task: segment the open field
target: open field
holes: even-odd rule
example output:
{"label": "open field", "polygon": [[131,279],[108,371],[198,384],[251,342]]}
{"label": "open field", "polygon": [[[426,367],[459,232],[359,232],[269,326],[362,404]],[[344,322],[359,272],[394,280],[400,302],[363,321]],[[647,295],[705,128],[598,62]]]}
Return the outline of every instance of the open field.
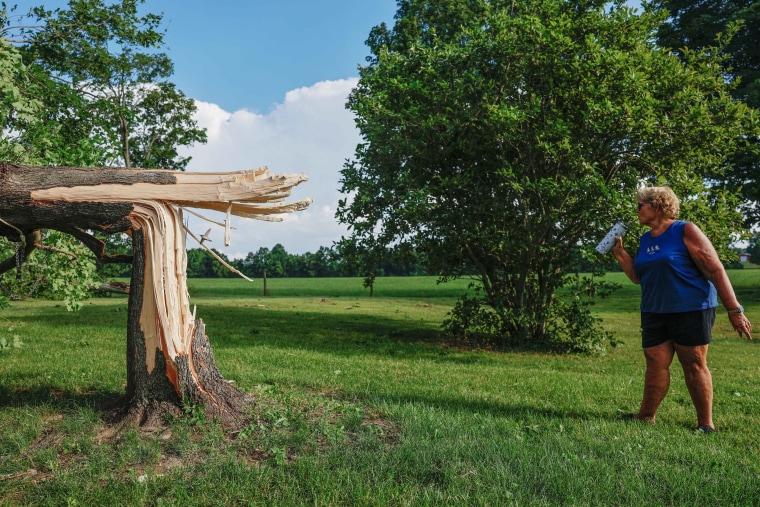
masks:
{"label": "open field", "polygon": [[738,340],[723,313],[719,311],[709,363],[714,376],[716,435],[695,433],[695,416],[679,365],[674,363],[672,388],[658,415],[658,425],[622,422],[621,414],[637,410],[643,384],[643,362],[638,333],[638,287],[625,283],[622,274],[608,275],[624,287],[595,307],[595,312],[622,343],[600,358],[525,353],[499,353],[446,346],[439,325],[467,282],[437,286],[434,278],[379,278],[371,300],[359,279],[269,279],[270,297],[261,296],[261,280],[190,280],[191,297],[205,323],[222,374],[259,398],[251,424],[236,434],[226,434],[196,407],[186,407],[187,416],[157,435],[127,431],[117,441],[100,441],[102,426],[95,406],[123,392],[125,381],[126,297],[91,299],[80,313],[68,313],[58,302],[22,301],[0,313],[0,382],[0,505],[617,505],[758,505],[760,496],[760,362],[760,269],[729,272],[749,318],[756,323],[756,341]]}

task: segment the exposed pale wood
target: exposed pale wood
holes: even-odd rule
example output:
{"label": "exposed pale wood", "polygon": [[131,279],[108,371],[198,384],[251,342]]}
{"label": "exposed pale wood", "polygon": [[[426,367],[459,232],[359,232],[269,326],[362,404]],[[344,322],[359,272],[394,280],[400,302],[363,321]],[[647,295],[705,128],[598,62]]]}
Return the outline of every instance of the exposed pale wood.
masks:
{"label": "exposed pale wood", "polygon": [[[194,326],[190,309],[186,278],[187,259],[185,242],[181,219],[173,206],[164,203],[140,200],[134,203],[134,211],[130,218],[133,222],[133,229],[142,229],[145,237],[146,260],[142,323],[147,351],[158,349],[162,351],[172,363],[176,363],[177,355],[187,355]],[[155,357],[150,353],[146,356],[148,373],[153,371]]]}
{"label": "exposed pale wood", "polygon": [[211,201],[234,202],[268,202],[289,196],[291,188],[308,179],[304,174],[296,175],[287,174],[277,175],[267,172],[260,174],[254,171],[242,171],[233,173],[175,173],[176,184],[170,185],[157,185],[147,182],[69,186],[61,186],[31,191],[31,197],[36,200],[49,201],[61,200],[73,202],[92,201],[104,202],[111,201],[123,201],[135,198],[173,202],[178,201],[179,195],[184,202],[201,203]]}
{"label": "exposed pale wood", "polygon": [[[230,210],[231,214],[245,218],[250,218],[271,221],[281,221],[281,218],[271,215],[278,215],[293,212],[301,211],[307,209],[313,201],[311,198],[274,206],[256,206],[234,202]],[[185,207],[192,207],[201,208],[226,213],[229,205],[225,202],[213,202],[215,201],[201,203],[181,201],[173,201],[173,203]]]}
{"label": "exposed pale wood", "polygon": [[229,173],[174,173],[176,183],[171,185],[158,185],[146,182],[51,187],[30,191],[31,198],[40,201],[91,202],[109,202],[160,201],[190,208],[202,208],[243,217],[269,221],[281,221],[281,218],[271,216],[304,210],[312,203],[313,199],[305,199],[290,203],[277,204],[290,195],[292,187],[309,179],[304,175],[273,175],[265,167],[254,170]]}

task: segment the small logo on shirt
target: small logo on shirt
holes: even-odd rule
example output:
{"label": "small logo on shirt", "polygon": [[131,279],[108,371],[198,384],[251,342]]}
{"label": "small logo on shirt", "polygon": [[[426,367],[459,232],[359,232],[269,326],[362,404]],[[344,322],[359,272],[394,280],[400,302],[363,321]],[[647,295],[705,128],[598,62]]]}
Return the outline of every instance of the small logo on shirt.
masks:
{"label": "small logo on shirt", "polygon": [[657,253],[660,249],[659,245],[655,245],[647,248],[647,254],[651,255]]}

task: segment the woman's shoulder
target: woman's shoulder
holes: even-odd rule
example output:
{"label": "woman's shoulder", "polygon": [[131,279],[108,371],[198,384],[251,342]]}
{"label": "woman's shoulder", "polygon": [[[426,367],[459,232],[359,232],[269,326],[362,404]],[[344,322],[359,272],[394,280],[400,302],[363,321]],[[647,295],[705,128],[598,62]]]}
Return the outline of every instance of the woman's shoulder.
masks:
{"label": "woman's shoulder", "polygon": [[687,221],[683,221],[683,225],[682,227],[685,235],[696,236],[700,236],[704,234],[699,226],[693,222]]}
{"label": "woman's shoulder", "polygon": [[675,220],[671,225],[670,230],[676,232],[683,234],[691,227],[696,227],[692,222],[681,220]]}

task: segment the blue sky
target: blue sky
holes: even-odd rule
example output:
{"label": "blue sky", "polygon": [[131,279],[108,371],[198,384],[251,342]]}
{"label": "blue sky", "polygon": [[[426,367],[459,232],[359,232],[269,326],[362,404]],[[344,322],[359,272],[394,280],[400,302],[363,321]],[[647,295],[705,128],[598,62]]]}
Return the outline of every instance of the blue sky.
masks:
{"label": "blue sky", "polygon": [[363,62],[369,52],[364,43],[372,27],[383,22],[392,23],[396,8],[395,0],[147,0],[145,6],[149,12],[164,12],[168,52],[175,63],[175,81],[186,95],[200,100],[213,102],[230,111],[244,108],[259,113],[265,113],[283,100],[286,92],[320,82],[357,76],[357,65]]}
{"label": "blue sky", "polygon": [[[228,110],[246,109],[263,114],[281,102],[286,92],[322,81],[357,76],[357,65],[363,64],[369,52],[364,43],[372,27],[383,22],[392,24],[396,8],[396,0],[146,0],[140,8],[142,13],[163,14],[166,51],[175,63],[174,81],[186,95],[200,100],[213,102]],[[68,0],[21,0],[7,3],[18,5],[17,12],[26,12],[32,7],[42,5],[49,9],[67,7]],[[104,0],[113,4],[117,0]]]}

